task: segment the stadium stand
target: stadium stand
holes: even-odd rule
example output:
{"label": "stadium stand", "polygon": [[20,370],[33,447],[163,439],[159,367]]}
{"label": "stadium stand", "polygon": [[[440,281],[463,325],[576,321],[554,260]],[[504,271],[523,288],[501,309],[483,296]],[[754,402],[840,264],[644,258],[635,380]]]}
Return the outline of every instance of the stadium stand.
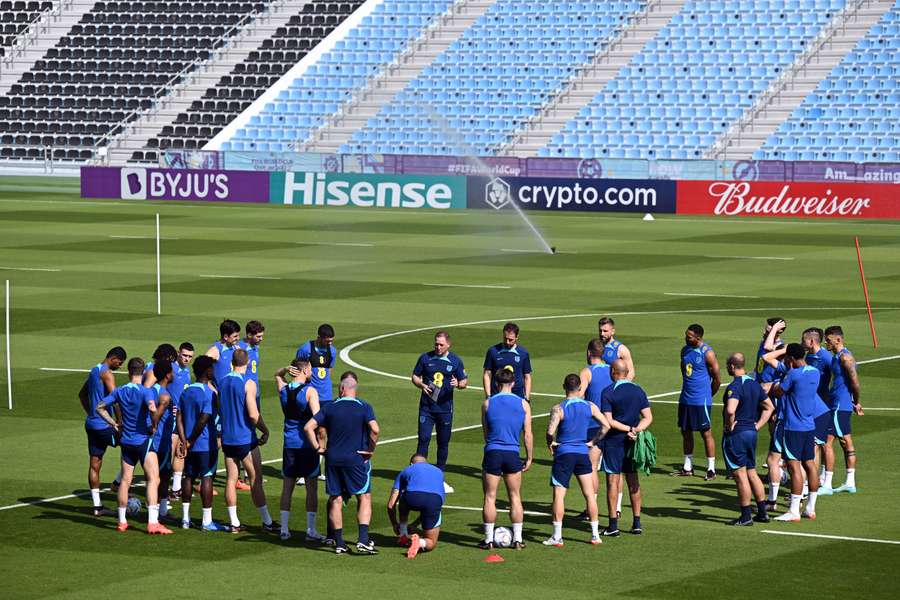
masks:
{"label": "stadium stand", "polygon": [[900,158],[900,0],[882,18],[818,87],[813,94],[808,95],[804,101],[754,155],[754,159],[794,160],[873,161],[897,162]]}
{"label": "stadium stand", "polygon": [[99,2],[28,72],[0,100],[0,158],[36,159],[43,157],[44,147],[53,146],[53,159],[85,161],[93,157],[93,147],[107,134],[138,116],[138,109],[149,109],[156,99],[166,94],[182,73],[223,45],[238,24],[265,10],[266,1],[179,2],[147,0],[131,2]]}
{"label": "stadium stand", "polygon": [[664,29],[579,114],[538,153],[543,156],[681,159],[700,158],[722,133],[752,105],[756,96],[766,88],[845,3],[841,0],[713,0],[688,2]]}
{"label": "stadium stand", "polygon": [[302,12],[292,16],[286,25],[277,29],[272,37],[265,39],[259,47],[207,90],[202,99],[194,101],[189,108],[178,115],[172,125],[166,125],[157,137],[150,139],[144,149],[133,152],[132,161],[156,162],[158,149],[200,148],[282,76],[364,2],[364,0],[350,0],[339,2],[328,0],[312,0],[303,6]]}
{"label": "stadium stand", "polygon": [[6,56],[9,47],[13,45],[17,36],[24,32],[44,11],[53,9],[54,3],[48,0],[39,1],[31,0],[27,1],[17,0],[1,0],[0,5],[0,22],[2,26],[0,30],[0,57]]}
{"label": "stadium stand", "polygon": [[320,126],[326,117],[338,111],[340,104],[351,98],[354,91],[392,62],[424,29],[453,4],[453,0],[388,0],[380,4],[340,41],[279,94],[278,98],[267,105],[229,140],[222,145],[222,150],[289,151],[299,141],[306,139],[314,128]]}
{"label": "stadium stand", "polygon": [[[550,11],[543,0],[498,0],[485,14],[403,90],[339,150],[343,152],[430,154],[467,153],[494,154],[523,120],[534,115],[541,106],[558,93],[575,69],[588,62],[629,19],[643,11],[646,1],[607,1],[603,11],[592,10],[590,2],[559,2]],[[447,130],[458,133],[463,139],[452,139]]]}

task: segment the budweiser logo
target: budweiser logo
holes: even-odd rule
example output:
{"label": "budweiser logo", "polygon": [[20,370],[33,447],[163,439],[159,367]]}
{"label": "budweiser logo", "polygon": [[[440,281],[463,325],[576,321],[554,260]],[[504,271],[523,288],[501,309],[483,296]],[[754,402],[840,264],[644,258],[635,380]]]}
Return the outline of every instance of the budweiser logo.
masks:
{"label": "budweiser logo", "polygon": [[765,196],[751,195],[752,188],[750,182],[714,182],[709,185],[708,192],[717,202],[714,211],[715,215],[766,215],[771,216],[786,215],[831,216],[860,216],[871,204],[871,198],[842,197],[826,187],[824,194],[807,196],[791,196],[790,191],[790,184],[784,184],[779,193]]}

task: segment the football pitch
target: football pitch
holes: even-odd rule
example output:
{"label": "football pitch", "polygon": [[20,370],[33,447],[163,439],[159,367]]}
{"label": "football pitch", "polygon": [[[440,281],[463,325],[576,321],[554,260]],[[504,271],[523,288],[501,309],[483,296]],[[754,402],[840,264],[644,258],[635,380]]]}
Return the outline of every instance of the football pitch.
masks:
{"label": "football pitch", "polygon": [[[1,178],[0,189],[0,279],[11,279],[13,411],[2,409],[0,440],[0,566],[6,598],[181,596],[236,598],[306,595],[431,598],[727,597],[896,597],[890,574],[900,563],[900,525],[894,510],[900,482],[896,437],[900,429],[900,223],[842,220],[777,220],[660,216],[646,223],[638,215],[529,213],[558,254],[544,255],[515,212],[411,211],[81,200],[75,179]],[[262,411],[273,435],[262,451],[269,508],[278,515],[282,417],[271,376],[324,321],[333,324],[341,353],[337,371],[352,367],[360,376],[360,396],[374,405],[382,439],[373,459],[373,537],[381,552],[376,556],[335,556],[331,550],[302,541],[304,488],[295,490],[291,541],[263,532],[247,491],[240,493],[239,512],[249,532],[237,535],[176,529],[170,537],[147,536],[143,510],[125,534],[115,532],[115,517],[91,517],[83,411],[76,395],[89,369],[115,344],[147,359],[158,343],[192,341],[200,355],[217,338],[221,319],[261,320],[267,328],[261,351]],[[700,322],[724,372],[726,355],[737,350],[754,357],[766,316],[784,316],[790,342],[807,326],[841,324],[858,362],[865,415],[852,421],[858,455],[857,494],[819,498],[816,520],[735,528],[724,525],[738,514],[736,495],[719,452],[717,480],[668,477],[683,459],[676,417],[679,353],[687,324]],[[576,485],[568,493],[564,549],[541,546],[550,533],[550,455],[543,442],[549,408],[561,397],[562,378],[584,366],[585,348],[603,314],[615,317],[618,338],[633,351],[638,381],[651,397],[660,461],[651,476],[642,478],[644,536],[622,536],[591,547],[589,525],[570,519],[584,507]],[[481,369],[485,348],[500,341],[502,324],[516,320],[534,365],[535,465],[524,477],[525,550],[500,550],[501,564],[483,564],[480,467],[483,445],[479,423]],[[416,448],[418,392],[408,381],[411,370],[438,327],[447,329],[469,372],[471,389],[457,393],[447,478],[457,491],[447,496],[439,547],[409,562],[395,542],[384,508],[394,478]],[[880,344],[873,350],[853,244],[860,237]],[[162,315],[157,317],[154,214],[160,214]],[[118,449],[108,451],[102,479],[106,488],[117,470]],[[345,510],[345,537],[356,542],[354,501]],[[222,492],[214,503],[214,519],[228,521]],[[713,412],[713,432],[721,435],[721,392]],[[843,458],[838,447],[835,485],[844,482]],[[769,434],[760,433],[758,464],[763,464]],[[324,490],[320,490],[319,530],[325,531]],[[632,518],[626,497],[621,521],[627,526]],[[103,504],[112,508],[116,498],[105,491]],[[199,518],[199,500],[195,494],[191,516]],[[497,525],[510,526],[507,514],[501,512]],[[601,489],[601,527],[607,517]],[[694,458],[703,461],[700,440]]]}

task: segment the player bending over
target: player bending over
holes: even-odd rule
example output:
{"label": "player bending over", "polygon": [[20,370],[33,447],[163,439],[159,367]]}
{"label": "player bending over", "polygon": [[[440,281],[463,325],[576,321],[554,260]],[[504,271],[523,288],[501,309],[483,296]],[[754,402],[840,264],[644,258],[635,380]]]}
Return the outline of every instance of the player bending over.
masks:
{"label": "player bending over", "polygon": [[[501,477],[505,484],[510,506],[509,512],[513,531],[513,547],[520,550],[525,546],[522,535],[524,513],[521,496],[522,473],[530,468],[533,455],[533,440],[530,404],[523,398],[513,393],[515,374],[508,369],[500,368],[493,374],[493,380],[499,387],[499,392],[484,400],[482,407],[482,425],[485,444],[482,466],[484,498],[483,508],[484,540],[478,545],[483,549],[492,549],[494,545],[494,531],[496,520],[496,497]],[[524,433],[525,461],[520,458],[520,439]]]}
{"label": "player bending over", "polygon": [[[408,545],[407,558],[413,559],[419,551],[431,551],[436,547],[440,533],[441,517],[441,510],[445,497],[443,486],[443,472],[435,466],[428,464],[426,457],[416,454],[411,457],[409,466],[402,471],[395,480],[387,505],[388,515],[395,533],[399,536],[398,543],[403,546]],[[413,511],[419,512],[423,531],[421,536],[416,533],[409,536],[408,525],[409,513]]]}

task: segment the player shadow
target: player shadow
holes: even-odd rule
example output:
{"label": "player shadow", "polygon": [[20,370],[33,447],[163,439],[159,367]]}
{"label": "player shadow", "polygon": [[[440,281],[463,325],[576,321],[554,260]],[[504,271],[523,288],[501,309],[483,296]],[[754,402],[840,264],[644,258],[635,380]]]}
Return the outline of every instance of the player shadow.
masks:
{"label": "player shadow", "polygon": [[373,468],[371,472],[372,479],[383,479],[392,482],[396,479],[397,475],[401,472],[399,470],[385,469],[379,469]]}
{"label": "player shadow", "polygon": [[709,514],[708,509],[736,511],[738,502],[735,492],[731,491],[731,486],[707,482],[701,483],[690,483],[668,491],[666,494],[677,496],[679,500],[689,503],[691,508],[643,506],[642,513],[652,516],[659,516],[693,520],[701,520],[713,522],[728,523],[734,517],[727,517]]}
{"label": "player shadow", "polygon": [[[116,527],[116,519],[115,515],[104,517],[94,517],[91,513],[92,509],[88,507],[75,506],[59,503],[47,503],[45,502],[41,505],[43,510],[32,518],[36,520],[66,520],[76,523],[93,526],[101,529],[114,530]],[[38,498],[28,498],[26,499],[21,499],[22,502],[38,500]],[[136,518],[132,516],[132,521]]]}
{"label": "player shadow", "polygon": [[480,467],[474,467],[462,465],[448,464],[445,468],[445,473],[450,473],[472,478],[476,479],[480,482],[482,479],[482,472]]}

